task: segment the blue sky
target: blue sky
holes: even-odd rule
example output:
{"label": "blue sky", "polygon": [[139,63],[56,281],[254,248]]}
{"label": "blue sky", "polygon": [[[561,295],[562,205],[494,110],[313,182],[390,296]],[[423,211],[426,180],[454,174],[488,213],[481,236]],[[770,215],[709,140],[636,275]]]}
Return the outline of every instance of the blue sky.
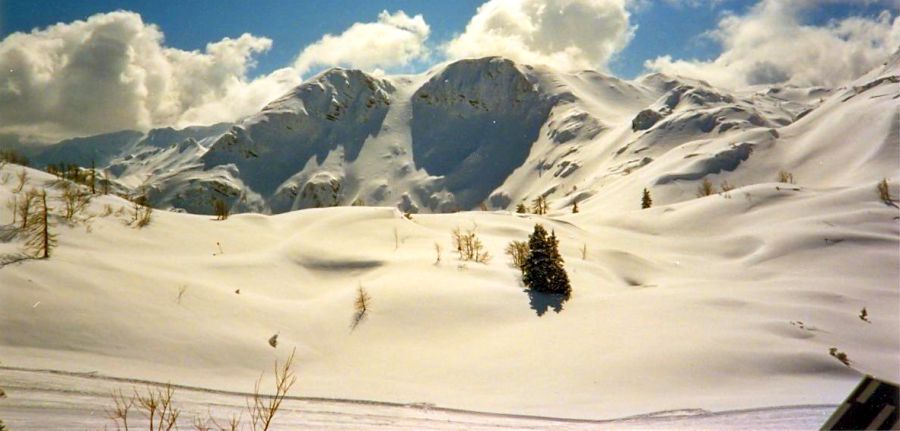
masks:
{"label": "blue sky", "polygon": [[[258,65],[249,75],[264,74],[290,63],[304,47],[314,42],[327,33],[339,34],[355,22],[371,22],[383,10],[393,11],[402,10],[411,15],[421,14],[431,28],[430,43],[439,44],[462,32],[482,1],[477,0],[429,1],[400,0],[268,1],[208,0],[172,1],[102,0],[81,1],[63,0],[0,0],[0,39],[17,30],[25,32],[57,23],[85,19],[91,15],[120,9],[139,13],[145,21],[159,26],[165,35],[167,46],[188,50],[201,49],[208,43],[220,40],[224,37],[237,37],[246,32],[274,40],[272,49],[255,57]],[[643,72],[643,61],[667,54],[674,58],[695,59],[711,59],[721,52],[719,45],[700,35],[714,28],[724,12],[743,13],[757,1],[729,0],[695,6],[656,0],[631,10],[631,21],[639,27],[631,41],[608,65],[613,74],[630,78]],[[883,4],[851,3],[829,4],[807,10],[804,21],[816,25],[851,15],[875,16],[884,8]]]}
{"label": "blue sky", "polygon": [[146,130],[153,127],[198,125],[239,119],[251,114],[325,67],[342,66],[374,73],[416,73],[445,60],[501,55],[524,64],[544,64],[563,71],[597,69],[629,80],[650,71],[705,80],[715,86],[733,90],[755,85],[840,86],[881,64],[900,44],[900,0],[455,0],[451,1],[373,0],[292,1],[206,0],[163,1],[111,0],[0,0],[0,133],[13,133],[43,141],[127,129]]}

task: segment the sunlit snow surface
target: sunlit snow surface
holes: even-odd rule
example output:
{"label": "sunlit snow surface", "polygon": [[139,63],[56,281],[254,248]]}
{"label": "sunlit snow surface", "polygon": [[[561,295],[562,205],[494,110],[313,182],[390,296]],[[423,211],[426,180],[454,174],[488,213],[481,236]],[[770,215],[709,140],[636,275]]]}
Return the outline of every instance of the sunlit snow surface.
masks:
{"label": "sunlit snow surface", "polygon": [[[820,405],[776,407],[734,411],[712,412],[700,409],[672,410],[607,420],[577,420],[535,416],[507,415],[449,409],[422,403],[392,404],[360,400],[322,400],[291,398],[285,401],[274,422],[273,430],[486,430],[529,430],[675,429],[757,430],[818,429],[837,406]],[[46,372],[0,369],[0,380],[6,384],[10,399],[0,405],[0,416],[11,429],[20,430],[78,429],[97,430],[113,427],[107,416],[112,391],[120,389],[127,392],[136,386],[143,390],[147,385],[137,382],[115,381],[89,375],[77,376]],[[189,429],[194,423],[194,418],[213,419],[224,425],[235,414],[243,414],[247,394],[209,392],[193,388],[176,388],[174,399],[182,410],[179,426]],[[132,428],[146,426],[146,419],[134,411],[129,422]]]}
{"label": "sunlit snow surface", "polygon": [[[510,87],[528,93],[517,76],[539,76],[543,96],[578,99],[552,108],[523,161],[499,185],[486,182],[480,193],[492,189],[488,210],[404,216],[397,204],[403,193],[424,210],[428,199],[410,192],[420,186],[436,193],[435,207],[467,196],[480,181],[465,167],[492,168],[477,155],[449,154],[454,165],[436,166],[425,155],[422,164],[448,171],[444,181],[404,165],[415,157],[414,101],[378,104],[386,120],[350,164],[332,148],[321,161],[277,172],[299,185],[312,173],[320,181],[356,176],[360,181],[342,190],[383,197],[366,202],[383,206],[310,209],[275,215],[237,214],[222,222],[207,216],[155,210],[151,224],[139,230],[127,225],[132,204],[115,196],[96,196],[80,222],[70,225],[55,217],[59,244],[49,260],[14,261],[23,241],[13,234],[9,207],[0,208],[0,357],[1,418],[15,430],[87,421],[86,429],[103,428],[111,388],[128,382],[20,371],[11,368],[56,370],[244,393],[264,370],[296,348],[297,396],[396,403],[290,401],[281,424],[338,429],[371,427],[471,429],[490,428],[817,428],[866,372],[893,382],[900,379],[900,209],[877,198],[876,185],[886,177],[895,197],[900,187],[897,58],[845,87],[826,91],[785,88],[772,95],[765,88],[730,96],[693,82],[673,106],[671,87],[686,83],[654,75],[632,84],[589,73],[561,75],[506,64]],[[235,164],[199,169],[214,136],[173,145],[125,167],[123,183],[149,181],[162,197],[186,198],[197,183],[244,195],[247,207],[269,205],[278,199],[247,192]],[[572,299],[561,305],[525,291],[504,250],[511,240],[525,240],[537,222],[556,232],[573,288]],[[428,88],[422,82],[448,69],[439,68],[429,74],[359,87],[410,98],[417,87],[448,96],[471,76],[464,70]],[[456,228],[474,229],[493,258],[487,265],[458,260],[449,235]],[[185,410],[243,406],[243,397],[180,389]],[[519,200],[547,192],[552,209],[547,216],[509,212]],[[674,109],[649,129],[633,132],[630,121],[642,107]],[[7,203],[15,191],[20,167],[9,165],[0,170],[0,203]],[[354,296],[361,285],[372,296],[371,309],[360,325],[352,326]],[[30,169],[26,188],[49,187],[51,204],[61,206],[51,175]],[[729,192],[698,198],[695,191],[703,178],[737,187]],[[301,194],[282,202],[288,210],[327,196]],[[457,115],[483,115],[456,110],[492,102],[475,100],[440,108]],[[291,195],[290,187],[274,176],[253,180]],[[526,415],[614,422],[558,422],[501,415]],[[249,119],[264,136],[270,110]],[[652,189],[654,207],[640,210],[641,191]],[[793,172],[796,185],[775,182],[779,170]],[[849,367],[828,354],[832,348],[847,354]],[[427,139],[420,150],[441,152]],[[286,107],[299,110],[298,100],[285,98]],[[581,212],[572,215],[571,205],[577,198]],[[266,342],[278,333],[277,349]]]}

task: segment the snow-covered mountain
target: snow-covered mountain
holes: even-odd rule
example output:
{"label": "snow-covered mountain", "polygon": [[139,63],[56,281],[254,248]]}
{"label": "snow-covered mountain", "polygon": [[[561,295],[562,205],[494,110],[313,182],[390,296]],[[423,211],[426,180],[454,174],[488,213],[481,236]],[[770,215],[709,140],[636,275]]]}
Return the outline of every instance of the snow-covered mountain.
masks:
{"label": "snow-covered mountain", "polygon": [[[14,429],[105,426],[99,394],[147,381],[177,383],[186,428],[194,416],[235,414],[240,404],[215,391],[247,392],[261,371],[296,348],[298,385],[290,412],[295,427],[348,428],[335,411],[347,411],[350,423],[373,419],[382,427],[410,419],[408,405],[596,420],[658,412],[642,418],[683,421],[685,427],[731,428],[735,420],[752,429],[815,427],[866,373],[900,382],[900,228],[897,205],[875,193],[882,178],[896,200],[900,171],[900,53],[875,70],[840,88],[762,87],[730,92],[693,80],[653,74],[629,83],[594,72],[564,73],[494,58],[448,63],[422,75],[375,78],[356,71],[328,70],[238,124],[130,135],[107,169],[122,188],[146,189],[159,205],[209,213],[212,197],[226,197],[235,209],[286,212],[276,215],[238,214],[219,222],[208,216],[161,211],[141,230],[130,226],[132,203],[113,195],[96,195],[76,222],[63,220],[61,191],[53,175],[12,165],[0,167],[0,202],[11,202],[33,188],[46,188],[59,245],[48,260],[22,260],[23,239],[12,224],[0,227],[0,381],[10,397],[0,405],[0,413]],[[565,304],[524,290],[519,271],[503,253],[510,242],[525,240],[537,223],[556,232],[573,292]],[[450,237],[455,228],[474,229],[493,259],[483,264],[459,260]],[[462,413],[436,409],[408,428],[458,429]],[[544,194],[552,205],[548,215],[511,213],[513,206]],[[373,300],[365,322],[355,326],[353,304],[359,288],[365,288]],[[741,410],[739,419],[715,422],[720,413],[687,417],[697,410]],[[481,202],[496,210],[406,216],[400,211],[441,212],[477,207]],[[547,419],[509,427],[564,428]],[[696,196],[704,179],[717,190],[709,196]],[[73,378],[86,388],[82,397],[70,397]],[[652,193],[653,207],[640,209],[643,189]],[[355,201],[398,208],[350,208]],[[4,204],[0,218],[6,224],[16,215]],[[374,401],[402,406],[388,415]],[[638,428],[682,426],[635,421]],[[287,212],[292,208],[346,206]],[[275,349],[266,341],[279,335]]]}
{"label": "snow-covered mountain", "polygon": [[[224,198],[235,212],[249,211],[279,213],[295,209],[359,204],[397,207],[406,212],[444,212],[476,208],[509,209],[542,195],[557,209],[581,201],[602,201],[603,207],[632,208],[643,188],[649,188],[659,204],[691,199],[703,178],[736,186],[771,181],[783,169],[807,185],[827,185],[889,176],[890,126],[893,98],[852,97],[861,88],[868,94],[891,89],[897,71],[896,56],[882,67],[845,88],[760,87],[742,91],[719,90],[702,81],[653,74],[628,82],[592,71],[565,73],[493,57],[442,64],[421,75],[374,77],[357,70],[331,69],[321,73],[237,124],[177,130],[160,128],[122,146],[118,157],[110,157],[110,172],[123,187],[145,190],[157,207],[182,209],[195,213],[211,213],[213,199]],[[842,147],[848,158],[838,157],[828,163],[811,156],[827,151],[814,143],[793,145],[793,141],[815,139],[807,130],[829,130],[856,139],[865,135],[864,143]],[[880,169],[861,169],[870,158]]]}

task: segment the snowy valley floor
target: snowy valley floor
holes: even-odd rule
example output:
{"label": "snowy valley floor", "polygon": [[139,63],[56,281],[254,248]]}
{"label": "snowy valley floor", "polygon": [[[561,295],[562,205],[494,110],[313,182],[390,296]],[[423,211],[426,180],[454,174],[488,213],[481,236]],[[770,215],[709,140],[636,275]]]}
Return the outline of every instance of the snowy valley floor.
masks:
{"label": "snowy valley floor", "polygon": [[[874,182],[845,188],[814,189],[766,183],[649,210],[606,212],[595,206],[579,214],[521,215],[498,211],[414,216],[409,221],[394,209],[349,207],[307,210],[272,216],[246,214],[215,222],[211,217],[155,211],[150,225],[139,230],[126,225],[130,203],[111,196],[96,197],[87,212],[97,216],[72,226],[58,220],[59,245],[50,259],[5,264],[0,270],[0,385],[9,395],[0,401],[0,417],[14,430],[29,429],[27,424],[82,420],[88,430],[103,427],[102,408],[112,387],[126,382],[15,370],[45,369],[246,393],[259,375],[296,348],[298,381],[291,396],[434,405],[459,411],[389,405],[292,400],[281,424],[320,427],[472,428],[688,427],[817,428],[866,372],[897,382],[900,368],[900,234],[897,208],[877,200]],[[503,250],[510,240],[524,240],[536,222],[557,231],[575,293],[559,312],[544,298],[528,296]],[[474,228],[494,258],[486,265],[459,261],[451,249],[450,232],[455,227]],[[178,392],[190,409],[242,405],[244,397],[183,389]],[[508,414],[600,421],[662,411],[696,409],[731,413],[623,419],[612,422],[563,422],[502,416]],[[360,285],[373,297],[369,315],[352,328],[354,295]],[[22,239],[4,234],[0,255],[13,256],[20,251]],[[47,186],[51,176],[31,170],[28,187]],[[832,346],[849,355],[849,368],[828,354]],[[0,203],[11,197],[14,180],[0,187]],[[13,218],[7,208],[0,210],[0,224]],[[869,323],[857,317],[866,306]],[[266,343],[278,333],[277,349]],[[493,412],[487,417],[461,410]],[[435,243],[443,250],[438,263]]]}
{"label": "snowy valley floor", "polygon": [[[448,409],[426,404],[395,404],[358,400],[336,400],[288,398],[276,418],[274,430],[302,429],[307,430],[502,430],[507,429],[528,430],[666,429],[766,430],[771,429],[818,429],[837,406],[821,405],[776,407],[720,412],[711,412],[699,409],[674,410],[607,420],[584,420],[497,414]],[[71,429],[98,430],[110,427],[107,411],[110,407],[110,393],[116,390],[130,391],[137,385],[142,391],[147,383],[107,379],[94,375],[76,375],[47,372],[0,369],[0,377],[7,385],[12,399],[0,409],[7,425],[16,430],[52,430]],[[194,388],[176,388],[175,400],[183,411],[179,426],[190,429],[194,417],[211,417],[223,424],[234,414],[242,414],[248,394],[212,392]],[[136,413],[131,422],[132,426],[147,426]]]}

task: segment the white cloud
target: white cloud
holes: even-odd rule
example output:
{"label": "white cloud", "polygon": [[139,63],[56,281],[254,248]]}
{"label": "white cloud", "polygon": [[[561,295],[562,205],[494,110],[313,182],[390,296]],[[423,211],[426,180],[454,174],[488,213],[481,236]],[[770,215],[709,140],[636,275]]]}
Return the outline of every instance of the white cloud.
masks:
{"label": "white cloud", "polygon": [[0,41],[0,130],[49,139],[106,132],[124,129],[146,129],[154,126],[197,124],[233,120],[256,111],[265,103],[299,82],[299,77],[287,68],[253,80],[246,78],[247,70],[253,66],[252,56],[270,49],[272,43],[269,39],[245,34],[236,39],[227,38],[207,45],[203,52],[174,49],[163,46],[163,34],[156,26],[144,23],[138,14],[121,11],[95,15],[86,20],[56,25],[29,33],[15,33]]}
{"label": "white cloud", "polygon": [[431,29],[420,14],[410,18],[403,10],[392,14],[384,11],[379,14],[377,22],[369,23],[356,23],[339,35],[326,35],[316,42],[306,47],[296,59],[294,66],[300,73],[304,74],[318,66],[341,66],[371,70],[406,66],[414,61],[427,58],[428,50],[425,44]]}
{"label": "white cloud", "polygon": [[674,60],[669,56],[659,57],[644,64],[651,70],[703,79],[717,85],[736,87],[758,84],[787,83],[804,86],[837,86],[859,76],[884,61],[900,44],[900,19],[886,10],[875,18],[853,17],[833,21],[823,26],[807,25],[801,22],[802,13],[818,3],[814,0],[762,0],[745,15],[728,14],[721,19],[717,28],[707,34],[722,45],[723,52],[716,58],[708,61],[688,60]]}
{"label": "white cloud", "polygon": [[431,30],[421,15],[411,17],[400,11],[393,14],[382,12],[375,23],[356,23],[338,36],[327,35],[302,51],[294,64],[255,79],[247,78],[248,70],[255,65],[253,57],[270,49],[272,40],[247,34],[234,39],[228,38],[207,45],[203,51],[187,51],[164,46],[164,34],[154,25],[145,23],[137,13],[119,11],[95,15],[83,21],[59,24],[29,33],[15,33],[0,41],[0,132],[11,132],[41,140],[48,140],[128,129],[144,130],[162,126],[184,126],[236,120],[256,112],[268,102],[300,83],[302,74],[317,66],[341,65],[383,73],[381,68],[404,66],[429,56],[425,43]]}
{"label": "white cloud", "polygon": [[610,58],[626,46],[631,39],[635,28],[629,24],[629,14],[626,8],[627,0],[491,0],[480,7],[463,32],[445,45],[444,50],[450,58],[466,58],[499,55],[527,64],[546,64],[567,70],[593,68],[604,69]]}

